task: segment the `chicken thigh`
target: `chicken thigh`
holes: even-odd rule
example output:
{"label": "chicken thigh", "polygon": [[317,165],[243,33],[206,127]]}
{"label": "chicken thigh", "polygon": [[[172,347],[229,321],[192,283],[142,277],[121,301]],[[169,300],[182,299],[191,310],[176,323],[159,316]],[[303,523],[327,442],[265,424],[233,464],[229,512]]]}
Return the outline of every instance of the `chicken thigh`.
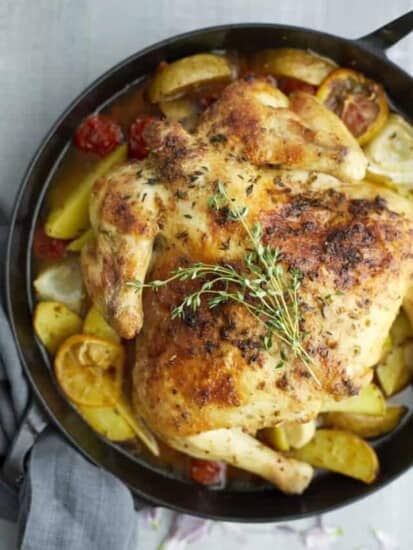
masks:
{"label": "chicken thigh", "polygon": [[[366,163],[364,154],[339,119],[310,95],[298,91],[288,98],[264,79],[246,79],[228,85],[221,98],[205,112],[194,134],[187,133],[178,123],[162,120],[151,123],[145,135],[150,152],[148,159],[120,167],[94,185],[90,202],[91,222],[97,237],[83,249],[82,263],[87,289],[92,300],[123,338],[136,338],[136,360],[133,376],[133,400],[136,411],[159,437],[175,448],[195,457],[223,460],[263,476],[286,492],[302,492],[312,477],[311,467],[280,455],[253,438],[257,430],[291,421],[304,422],[316,417],[325,398],[341,399],[355,394],[372,379],[372,366],[378,361],[385,338],[410,286],[413,267],[413,229],[411,208],[407,200],[364,180]],[[249,208],[245,220],[251,228],[256,222],[262,226],[264,244],[280,248],[285,269],[293,267],[303,273],[300,292],[304,349],[311,358],[312,371],[274,336],[271,352],[262,349],[265,327],[241,304],[227,302],[211,310],[204,301],[196,311],[186,309],[182,318],[171,318],[171,310],[202,284],[199,280],[175,281],[161,288],[138,291],[126,283],[168,279],[173,270],[199,261],[241,267],[250,243],[242,224],[228,216],[228,208],[211,209],[210,198],[224,185],[231,204]]]}

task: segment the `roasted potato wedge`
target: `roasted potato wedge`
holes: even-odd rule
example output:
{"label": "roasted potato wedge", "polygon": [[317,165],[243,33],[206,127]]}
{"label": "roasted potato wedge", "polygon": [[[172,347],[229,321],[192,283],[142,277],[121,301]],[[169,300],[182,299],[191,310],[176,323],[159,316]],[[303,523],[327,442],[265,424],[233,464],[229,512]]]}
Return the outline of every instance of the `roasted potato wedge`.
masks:
{"label": "roasted potato wedge", "polygon": [[262,430],[261,434],[265,442],[274,449],[278,451],[289,451],[290,447],[284,428],[284,426],[275,426],[277,427],[266,428]]}
{"label": "roasted potato wedge", "polygon": [[81,317],[69,309],[63,303],[52,301],[45,301],[37,303],[34,313],[34,328],[37,335],[50,354],[54,354],[64,340],[80,331],[82,326],[82,321]]}
{"label": "roasted potato wedge", "polygon": [[[413,292],[409,291],[404,298],[402,306],[402,311],[405,315],[409,321],[410,327],[413,327]],[[413,202],[410,197],[409,202],[410,200],[413,205]],[[413,334],[413,329],[412,332]]]}
{"label": "roasted potato wedge", "polygon": [[291,448],[299,448],[307,444],[312,438],[316,430],[316,424],[314,420],[306,423],[289,422],[280,426],[269,428],[265,428],[261,433],[262,438],[273,448],[278,451],[287,451]]}
{"label": "roasted potato wedge", "polygon": [[393,346],[393,344],[392,339],[390,334],[388,334],[383,344],[380,361],[381,360],[384,360],[387,355],[391,350]]}
{"label": "roasted potato wedge", "polygon": [[86,295],[80,265],[79,258],[74,256],[55,263],[41,272],[35,280],[33,284],[39,300],[59,302],[64,304],[71,310],[78,314],[82,312],[84,301]]}
{"label": "roasted potato wedge", "polygon": [[322,421],[324,427],[330,427],[350,431],[363,438],[375,438],[390,432],[396,428],[407,411],[406,407],[395,406],[387,408],[384,416],[375,416],[341,412],[332,412],[324,414]]}
{"label": "roasted potato wedge", "polygon": [[384,415],[386,409],[386,405],[384,397],[377,385],[373,384],[369,384],[361,390],[359,395],[338,401],[331,399],[326,400],[323,405],[320,412],[349,412],[376,416],[380,416]]}
{"label": "roasted potato wedge", "polygon": [[283,425],[284,429],[288,443],[291,448],[296,449],[300,448],[307,444],[313,438],[316,431],[316,422],[313,420],[305,423],[289,422]]}
{"label": "roasted potato wedge", "polygon": [[406,363],[404,349],[404,345],[400,345],[393,348],[388,354],[383,362],[377,366],[376,371],[377,378],[382,388],[385,395],[389,397],[399,392],[407,386],[412,381],[412,373]]}
{"label": "roasted potato wedge", "polygon": [[404,355],[404,359],[406,366],[409,370],[413,377],[413,340],[410,340],[404,344],[403,349]]}
{"label": "roasted potato wedge", "polygon": [[81,236],[74,240],[70,242],[66,249],[67,251],[76,252],[80,252],[85,244],[94,238],[95,234],[93,230],[91,229],[86,230]]}
{"label": "roasted potato wedge", "polygon": [[221,56],[206,53],[204,54],[197,54],[183,58],[159,68],[148,88],[148,96],[151,102],[156,103],[172,99],[185,91],[189,88],[219,80],[230,79],[232,72],[231,66],[226,58]]}
{"label": "roasted potato wedge", "polygon": [[175,120],[180,122],[188,119],[197,115],[197,108],[194,102],[187,98],[181,98],[169,101],[164,101],[160,102],[159,107],[164,115],[171,120]]}
{"label": "roasted potato wedge", "polygon": [[81,415],[92,428],[100,434],[110,440],[119,442],[133,439],[135,437],[135,433],[130,425],[114,407],[90,407],[77,405],[77,407]]}
{"label": "roasted potato wedge", "polygon": [[257,54],[253,62],[253,66],[258,73],[263,73],[292,78],[314,85],[319,85],[337,66],[333,61],[306,50],[291,48],[279,48],[263,50]]}
{"label": "roasted potato wedge", "polygon": [[106,321],[96,307],[92,306],[85,318],[83,325],[83,333],[93,335],[118,344],[120,341],[120,337],[116,332]]}
{"label": "roasted potato wedge", "polygon": [[159,456],[160,453],[158,444],[155,438],[146,425],[144,421],[133,412],[125,399],[121,398],[119,402],[115,405],[115,409],[130,426],[134,433],[155,456]]}
{"label": "roasted potato wedge", "polygon": [[401,310],[395,320],[392,326],[390,331],[390,335],[392,346],[397,346],[405,343],[409,339],[413,338],[413,331],[409,320],[407,316],[403,310]]}
{"label": "roasted potato wedge", "polygon": [[350,432],[331,429],[319,429],[315,434],[311,441],[305,446],[290,452],[290,456],[307,463],[315,467],[326,469],[360,480],[368,484],[372,483],[376,479],[379,468],[378,458],[373,448],[361,438]]}
{"label": "roasted potato wedge", "polygon": [[74,239],[80,236],[83,232],[87,230],[90,224],[88,206],[90,191],[95,181],[107,173],[111,168],[127,159],[127,145],[123,144],[118,147],[112,152],[94,164],[90,171],[67,195],[63,194],[59,199],[59,204],[52,207],[46,220],[45,227],[45,231],[48,236],[61,239]]}

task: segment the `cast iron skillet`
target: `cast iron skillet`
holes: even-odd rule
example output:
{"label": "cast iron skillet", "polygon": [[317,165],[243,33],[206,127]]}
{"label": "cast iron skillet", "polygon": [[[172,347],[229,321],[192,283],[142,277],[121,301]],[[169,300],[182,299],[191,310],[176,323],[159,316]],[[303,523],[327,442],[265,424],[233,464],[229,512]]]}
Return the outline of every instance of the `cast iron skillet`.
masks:
{"label": "cast iron skillet", "polygon": [[265,489],[212,491],[161,473],[142,461],[137,461],[101,439],[77,415],[58,391],[50,373],[48,358],[35,339],[32,327],[31,263],[31,243],[38,213],[50,181],[50,176],[72,137],[75,129],[84,117],[110,100],[126,86],[150,73],[161,60],[171,60],[194,53],[216,49],[258,49],[283,46],[307,48],[333,58],[341,65],[355,68],[381,82],[385,87],[394,103],[408,118],[413,119],[413,79],[385,57],[385,50],[413,30],[413,11],[359,40],[350,40],[307,29],[273,24],[242,24],[228,25],[190,32],[161,42],[133,55],[110,70],[85,90],[64,112],[44,140],[29,167],[20,189],[12,220],[8,246],[5,284],[8,312],[23,365],[35,394],[51,420],[75,447],[95,463],[107,469],[128,485],[137,498],[185,512],[216,519],[256,522],[285,520],[327,511],[359,499],[381,487],[409,468],[413,462],[413,416],[409,417],[400,429],[378,445],[381,473],[377,481],[370,487],[350,479],[331,474],[318,478],[302,496],[286,496],[275,490]]}

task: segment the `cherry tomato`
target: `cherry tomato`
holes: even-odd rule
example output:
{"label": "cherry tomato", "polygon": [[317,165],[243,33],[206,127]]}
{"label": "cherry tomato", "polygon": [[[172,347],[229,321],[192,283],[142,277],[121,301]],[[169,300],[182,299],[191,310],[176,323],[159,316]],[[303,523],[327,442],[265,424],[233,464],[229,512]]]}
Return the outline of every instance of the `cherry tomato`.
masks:
{"label": "cherry tomato", "polygon": [[278,77],[277,81],[279,89],[285,94],[288,95],[293,92],[297,91],[301,91],[306,92],[313,95],[317,92],[317,86],[313,85],[297,79],[290,77]]}
{"label": "cherry tomato", "polygon": [[46,234],[43,226],[38,226],[35,231],[33,245],[34,253],[38,259],[47,260],[58,260],[62,258],[65,252],[66,247],[70,241],[50,237]]}
{"label": "cherry tomato", "polygon": [[191,478],[195,481],[203,485],[210,486],[222,486],[225,484],[226,472],[226,464],[222,462],[197,459],[191,459]]}
{"label": "cherry tomato", "polygon": [[90,152],[98,155],[102,157],[114,150],[122,142],[122,131],[119,125],[106,116],[101,114],[94,114],[85,119],[78,128],[75,135],[75,144],[77,148],[85,152]]}
{"label": "cherry tomato", "polygon": [[317,90],[317,96],[325,106],[339,116],[353,135],[357,138],[358,142],[362,145],[368,142],[379,132],[386,122],[389,111],[387,100],[384,91],[380,85],[361,74],[351,69],[337,69],[328,75]]}
{"label": "cherry tomato", "polygon": [[128,150],[130,158],[138,159],[139,160],[145,158],[149,153],[144,135],[145,130],[152,121],[156,119],[156,117],[149,115],[143,115],[136,118],[136,119],[132,124],[129,130],[129,145]]}

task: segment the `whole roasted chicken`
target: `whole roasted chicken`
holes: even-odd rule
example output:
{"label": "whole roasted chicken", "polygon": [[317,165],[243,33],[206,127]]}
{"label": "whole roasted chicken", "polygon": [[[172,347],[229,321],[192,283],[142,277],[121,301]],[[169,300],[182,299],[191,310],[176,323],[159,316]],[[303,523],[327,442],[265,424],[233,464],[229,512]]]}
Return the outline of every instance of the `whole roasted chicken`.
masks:
{"label": "whole roasted chicken", "polygon": [[[413,267],[413,229],[410,203],[391,191],[365,181],[366,160],[361,149],[339,119],[309,94],[297,91],[288,98],[264,78],[245,79],[229,84],[218,101],[205,111],[194,133],[188,133],[179,123],[156,119],[144,133],[151,154],[145,160],[123,165],[95,184],[90,199],[91,222],[97,238],[83,249],[82,264],[88,293],[97,307],[123,338],[136,340],[136,361],[133,374],[133,400],[135,409],[157,436],[175,448],[194,457],[221,460],[264,477],[286,492],[301,493],[312,479],[312,467],[280,454],[254,439],[257,430],[293,421],[303,423],[315,418],[326,398],[339,400],[357,394],[372,378],[372,367],[379,359],[384,340],[410,286]],[[251,248],[250,230],[259,226],[262,246],[278,251],[277,261],[288,281],[289,273],[300,273],[294,305],[289,297],[285,312],[294,317],[289,322],[300,336],[300,354],[282,332],[273,332],[268,345],[268,331],[261,312],[235,300],[222,301],[212,308],[205,295],[197,306],[181,308],[180,317],[170,313],[209,278],[174,279],[175,270],[201,263],[211,266],[225,266],[248,277],[244,261]],[[170,280],[166,283],[143,288],[143,282]],[[225,189],[225,201],[215,199]],[[232,212],[243,213],[242,223]],[[225,290],[231,289],[231,281],[225,281]]]}

